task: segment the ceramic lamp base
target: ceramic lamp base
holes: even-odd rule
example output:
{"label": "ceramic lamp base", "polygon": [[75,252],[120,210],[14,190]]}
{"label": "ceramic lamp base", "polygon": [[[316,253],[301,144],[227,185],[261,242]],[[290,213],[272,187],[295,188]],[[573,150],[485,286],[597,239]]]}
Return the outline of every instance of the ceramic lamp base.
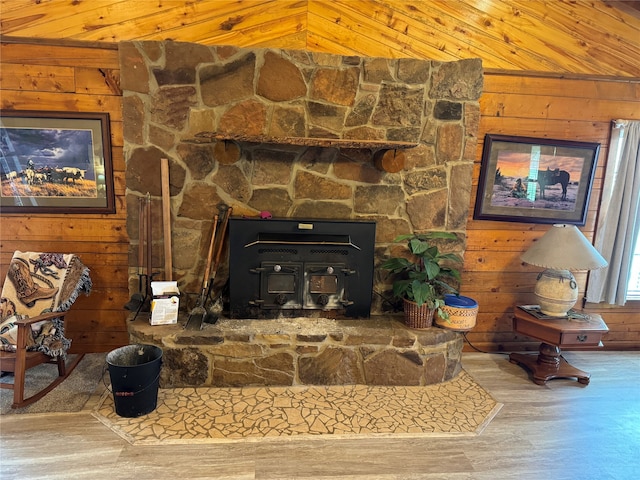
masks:
{"label": "ceramic lamp base", "polygon": [[535,294],[542,313],[549,316],[559,317],[563,317],[567,316],[567,312],[577,303],[578,291],[576,280],[569,270],[559,270],[547,269],[538,275],[538,279],[535,288]]}

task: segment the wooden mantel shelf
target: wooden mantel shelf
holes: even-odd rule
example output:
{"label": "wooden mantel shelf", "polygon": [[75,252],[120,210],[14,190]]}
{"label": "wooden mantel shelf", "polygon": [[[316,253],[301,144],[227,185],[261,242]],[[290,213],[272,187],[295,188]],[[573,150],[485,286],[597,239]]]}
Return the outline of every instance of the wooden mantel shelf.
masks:
{"label": "wooden mantel shelf", "polygon": [[213,132],[201,132],[185,142],[202,144],[209,143],[216,143],[216,156],[219,162],[230,164],[238,160],[241,155],[241,149],[236,142],[241,142],[277,145],[291,145],[313,147],[331,147],[349,149],[370,149],[375,166],[380,170],[389,173],[396,173],[404,168],[405,160],[404,149],[416,147],[417,143],[391,141],[323,138],[301,137],[276,137],[221,134]]}
{"label": "wooden mantel shelf", "polygon": [[254,143],[323,147],[351,148],[358,149],[365,148],[375,150],[392,150],[413,148],[417,146],[417,143],[382,140],[318,138],[306,137],[279,137],[257,136],[222,134],[210,132],[197,133],[194,138],[186,141],[194,143],[210,143],[221,140]]}

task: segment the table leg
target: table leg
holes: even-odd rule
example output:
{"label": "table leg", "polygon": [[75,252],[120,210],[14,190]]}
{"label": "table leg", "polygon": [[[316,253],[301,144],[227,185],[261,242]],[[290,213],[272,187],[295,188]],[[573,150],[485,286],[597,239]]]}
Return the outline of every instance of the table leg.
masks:
{"label": "table leg", "polygon": [[532,354],[510,353],[510,362],[520,365],[529,369],[533,375],[533,380],[536,384],[543,385],[550,379],[559,378],[571,378],[575,377],[580,384],[588,385],[590,380],[590,374],[574,367],[567,362],[561,355],[561,351],[559,347],[545,343],[541,343],[538,355]]}

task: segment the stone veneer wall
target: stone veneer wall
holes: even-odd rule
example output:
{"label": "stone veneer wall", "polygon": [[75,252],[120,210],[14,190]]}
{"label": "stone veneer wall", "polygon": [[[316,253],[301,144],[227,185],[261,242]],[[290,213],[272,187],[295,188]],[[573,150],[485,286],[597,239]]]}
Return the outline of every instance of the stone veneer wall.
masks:
{"label": "stone veneer wall", "polygon": [[[178,280],[182,293],[199,292],[213,216],[221,202],[233,207],[235,215],[255,216],[264,209],[278,217],[305,218],[367,219],[377,221],[376,256],[388,255],[396,235],[413,231],[444,230],[458,233],[459,243],[444,248],[463,253],[480,114],[478,102],[482,88],[482,69],[480,59],[446,63],[425,60],[368,58],[276,49],[249,49],[168,42],[122,42],[120,46],[128,217],[126,226],[131,239],[130,290],[137,291],[136,246],[138,239],[137,199],[149,193],[154,201],[154,238],[161,239],[159,159],[168,157],[170,164],[174,280]],[[193,141],[201,132],[233,136],[281,138],[287,137],[410,142],[418,145],[407,150],[405,169],[395,174],[377,170],[371,159],[375,146],[360,149],[240,142],[240,157],[231,163],[221,152],[229,145],[222,140],[199,143]],[[377,271],[374,288],[380,292],[388,291],[388,279]],[[371,313],[381,313],[384,307],[375,295]],[[161,266],[160,241],[154,250],[154,263]],[[225,278],[225,265],[217,275]]]}

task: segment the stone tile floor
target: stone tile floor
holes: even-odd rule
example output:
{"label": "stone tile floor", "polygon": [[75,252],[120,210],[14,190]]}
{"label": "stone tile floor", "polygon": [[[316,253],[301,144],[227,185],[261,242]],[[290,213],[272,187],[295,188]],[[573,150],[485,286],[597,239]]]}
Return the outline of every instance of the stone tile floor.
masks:
{"label": "stone tile floor", "polygon": [[344,386],[298,386],[294,387],[188,388],[159,389],[156,409],[150,413],[136,418],[124,418],[116,414],[112,394],[106,390],[92,414],[119,435],[134,444],[187,443],[204,443],[272,438],[290,438],[296,436],[312,437],[322,435],[400,435],[413,436],[428,435],[479,434],[502,407],[463,370],[456,378],[444,383],[421,387],[348,385]]}

